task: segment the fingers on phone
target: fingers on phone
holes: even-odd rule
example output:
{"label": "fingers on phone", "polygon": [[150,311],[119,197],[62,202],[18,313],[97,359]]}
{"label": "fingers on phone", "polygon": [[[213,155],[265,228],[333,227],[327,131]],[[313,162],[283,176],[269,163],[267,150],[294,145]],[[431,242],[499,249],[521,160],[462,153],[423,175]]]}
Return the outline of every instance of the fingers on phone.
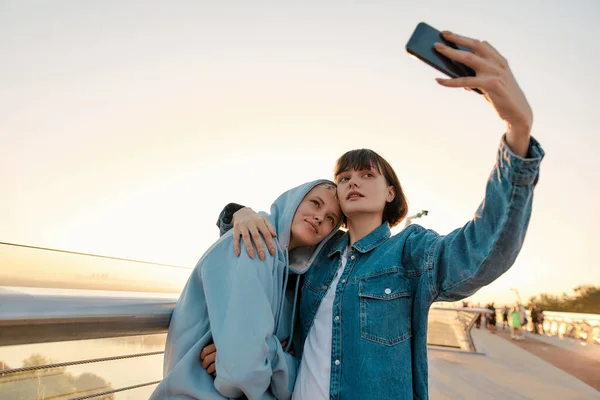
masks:
{"label": "fingers on phone", "polygon": [[447,31],[442,31],[442,34],[445,39],[457,44],[464,46],[470,49],[475,52],[480,51],[481,49],[481,43],[479,40],[467,37],[454,33]]}
{"label": "fingers on phone", "polygon": [[435,45],[436,50],[453,60],[457,61],[466,65],[472,68],[477,71],[485,70],[488,66],[487,62],[482,58],[476,54],[467,51],[459,50],[450,47],[442,43],[438,42]]}
{"label": "fingers on phone", "polygon": [[463,88],[482,88],[482,82],[480,78],[474,77],[462,77],[460,78],[454,78],[448,79],[440,78],[436,78],[436,81],[441,85],[446,87]]}
{"label": "fingers on phone", "polygon": [[497,49],[492,46],[489,42],[463,36],[447,31],[443,31],[442,34],[444,38],[452,42],[466,47],[472,50],[476,54],[482,56],[483,58],[493,60],[495,64],[499,65],[501,67],[508,67],[508,62]]}

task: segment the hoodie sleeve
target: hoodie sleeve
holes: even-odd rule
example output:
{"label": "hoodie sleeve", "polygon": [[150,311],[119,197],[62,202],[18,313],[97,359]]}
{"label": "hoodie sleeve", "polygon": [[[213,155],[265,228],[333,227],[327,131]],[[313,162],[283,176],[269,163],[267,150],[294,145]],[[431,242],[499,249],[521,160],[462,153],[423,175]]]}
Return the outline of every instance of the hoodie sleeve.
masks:
{"label": "hoodie sleeve", "polygon": [[[280,290],[280,283],[275,281],[274,269],[277,261],[269,255],[265,261],[250,258],[244,253],[238,257],[220,252],[218,257],[206,263],[202,271],[206,299],[213,338],[217,350],[215,387],[224,397],[235,398],[245,395],[249,399],[290,399],[296,375],[297,361],[290,355],[284,352],[278,339],[274,335],[274,310],[278,305],[274,304],[279,296],[273,291]],[[225,241],[224,245],[229,247],[232,243]]]}
{"label": "hoodie sleeve", "polygon": [[433,301],[454,301],[470,296],[482,287],[494,281],[512,266],[523,244],[531,213],[534,188],[539,178],[539,166],[544,154],[539,144],[534,138],[530,138],[530,145],[527,158],[520,157],[512,152],[503,138],[497,154],[496,165],[488,179],[485,197],[472,220],[462,227],[445,236],[441,236],[430,230],[421,229],[408,240],[405,255],[409,256],[413,264],[417,264],[427,271],[431,296]]}

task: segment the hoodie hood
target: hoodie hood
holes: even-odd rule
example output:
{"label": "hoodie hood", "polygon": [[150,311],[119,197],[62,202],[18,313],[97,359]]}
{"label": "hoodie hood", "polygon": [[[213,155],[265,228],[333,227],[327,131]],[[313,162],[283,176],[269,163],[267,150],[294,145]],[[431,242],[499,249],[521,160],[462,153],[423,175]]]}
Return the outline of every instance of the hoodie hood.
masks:
{"label": "hoodie hood", "polygon": [[[331,180],[320,179],[300,185],[285,192],[277,198],[271,207],[270,214],[264,213],[260,213],[268,219],[275,228],[278,236],[278,242],[281,251],[286,252],[288,248],[291,236],[291,226],[296,211],[304,197],[315,187],[322,184],[330,184],[336,186]],[[290,272],[297,274],[303,274],[308,270],[322,246],[334,235],[341,225],[341,219],[329,235],[318,244],[314,246],[306,246],[296,248],[289,252],[289,264]]]}

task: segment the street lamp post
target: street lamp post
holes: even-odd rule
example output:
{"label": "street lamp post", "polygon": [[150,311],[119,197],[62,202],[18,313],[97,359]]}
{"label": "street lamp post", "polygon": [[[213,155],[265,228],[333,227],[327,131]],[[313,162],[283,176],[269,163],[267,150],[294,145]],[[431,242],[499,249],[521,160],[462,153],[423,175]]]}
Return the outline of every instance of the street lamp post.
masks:
{"label": "street lamp post", "polygon": [[412,222],[414,219],[422,218],[420,217],[427,216],[429,211],[427,210],[423,210],[418,213],[414,215],[410,216],[405,219],[405,223],[404,228],[408,227]]}
{"label": "street lamp post", "polygon": [[514,292],[517,298],[519,304],[522,304],[521,298],[519,293],[518,289],[514,288],[510,288],[510,290]]}

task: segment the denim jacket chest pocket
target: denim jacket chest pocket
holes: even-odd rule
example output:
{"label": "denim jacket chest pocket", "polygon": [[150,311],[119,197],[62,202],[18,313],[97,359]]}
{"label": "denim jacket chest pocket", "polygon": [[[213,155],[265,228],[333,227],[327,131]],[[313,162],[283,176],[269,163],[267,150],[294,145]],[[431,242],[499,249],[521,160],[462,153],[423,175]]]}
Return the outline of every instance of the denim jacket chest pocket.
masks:
{"label": "denim jacket chest pocket", "polygon": [[409,288],[409,282],[398,272],[358,279],[359,283],[360,320],[361,338],[389,346],[403,342],[411,337],[411,319],[412,301]]}

